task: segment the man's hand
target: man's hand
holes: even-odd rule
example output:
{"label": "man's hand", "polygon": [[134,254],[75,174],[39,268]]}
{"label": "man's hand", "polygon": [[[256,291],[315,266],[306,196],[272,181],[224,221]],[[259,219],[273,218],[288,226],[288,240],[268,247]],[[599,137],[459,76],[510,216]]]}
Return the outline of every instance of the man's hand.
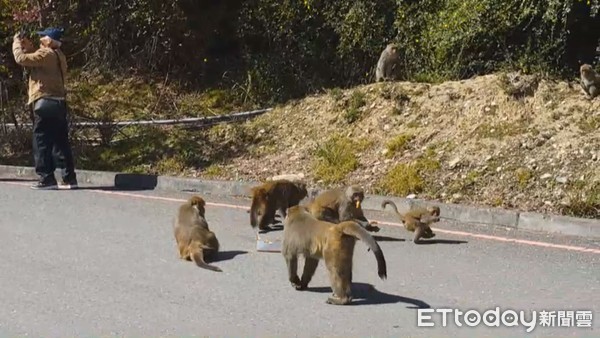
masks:
{"label": "man's hand", "polygon": [[35,49],[32,42],[21,32],[15,34],[13,38],[15,40],[13,41],[18,41],[21,47],[24,52],[29,53],[33,52]]}

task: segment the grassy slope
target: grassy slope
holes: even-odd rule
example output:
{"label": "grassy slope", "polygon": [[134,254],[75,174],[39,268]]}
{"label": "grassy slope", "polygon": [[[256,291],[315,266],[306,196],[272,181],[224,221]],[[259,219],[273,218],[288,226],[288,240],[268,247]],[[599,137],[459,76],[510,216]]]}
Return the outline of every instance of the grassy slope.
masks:
{"label": "grassy slope", "polygon": [[[419,198],[549,212],[600,218],[600,99],[587,100],[578,85],[543,81],[527,84],[525,79],[510,81],[506,76],[491,75],[458,82],[449,82],[438,85],[401,83],[383,83],[366,85],[348,90],[334,90],[279,107],[247,125],[258,131],[256,142],[248,147],[248,151],[199,175],[229,179],[236,178],[265,179],[277,174],[302,173],[311,182],[326,186],[359,183],[372,192],[404,196],[416,193]],[[522,91],[530,94],[521,97],[513,95],[523,82]]]}

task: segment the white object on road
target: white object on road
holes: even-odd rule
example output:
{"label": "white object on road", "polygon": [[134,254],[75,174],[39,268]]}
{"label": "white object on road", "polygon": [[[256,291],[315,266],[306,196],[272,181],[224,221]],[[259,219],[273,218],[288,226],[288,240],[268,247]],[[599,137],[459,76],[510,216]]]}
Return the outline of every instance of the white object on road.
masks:
{"label": "white object on road", "polygon": [[256,235],[256,239],[257,243],[256,247],[258,252],[281,252],[281,242],[279,241],[275,241],[275,242],[264,239],[261,239],[257,231]]}

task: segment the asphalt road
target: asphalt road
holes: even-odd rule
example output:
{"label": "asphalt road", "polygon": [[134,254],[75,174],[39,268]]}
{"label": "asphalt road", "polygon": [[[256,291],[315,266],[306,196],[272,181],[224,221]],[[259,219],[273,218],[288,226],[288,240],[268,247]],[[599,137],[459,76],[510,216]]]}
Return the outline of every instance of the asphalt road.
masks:
{"label": "asphalt road", "polygon": [[[379,280],[376,271],[375,259],[362,243],[357,243],[354,266],[354,306],[335,306],[324,303],[330,291],[324,263],[320,265],[308,291],[295,291],[287,281],[285,263],[280,253],[258,253],[246,210],[230,205],[249,206],[248,200],[206,196],[208,201],[223,205],[207,205],[207,219],[220,240],[223,252],[221,260],[214,263],[223,269],[222,273],[199,269],[192,263],[179,260],[171,230],[171,222],[180,199],[188,198],[189,193],[170,193],[154,191],[131,191],[123,193],[89,189],[73,191],[33,191],[23,182],[0,182],[0,336],[62,337],[67,336],[298,336],[378,337],[391,336],[455,336],[468,337],[561,336],[600,337],[600,242],[596,240],[516,232],[502,229],[443,223],[437,224],[439,243],[414,246],[408,233],[399,227],[385,226],[378,235],[388,264],[388,280]],[[533,311],[592,311],[592,328],[541,326],[538,312],[536,328],[528,334],[524,325],[508,327],[467,326],[461,316],[461,328],[454,323],[454,314],[450,315],[446,326],[442,326],[441,313],[432,314],[435,327],[417,327],[418,309],[492,310],[497,307],[504,310],[525,311],[525,319],[530,322]],[[371,212],[368,217],[384,221],[395,221],[389,214]]]}

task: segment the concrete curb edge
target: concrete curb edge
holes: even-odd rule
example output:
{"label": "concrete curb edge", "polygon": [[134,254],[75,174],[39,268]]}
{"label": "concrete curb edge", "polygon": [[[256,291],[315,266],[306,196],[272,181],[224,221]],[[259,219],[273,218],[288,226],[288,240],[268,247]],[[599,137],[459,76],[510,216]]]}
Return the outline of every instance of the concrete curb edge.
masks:
{"label": "concrete curb edge", "polygon": [[[463,205],[433,202],[395,197],[367,195],[363,203],[363,209],[381,211],[381,202],[385,199],[389,199],[395,202],[400,211],[407,210],[412,204],[429,205],[436,205],[440,207],[443,218],[461,223],[480,224],[568,235],[600,238],[600,220],[579,218],[528,212],[522,212],[497,208],[485,208]],[[259,183],[248,181],[228,181],[202,180],[191,178],[108,172],[100,171],[77,170],[78,179],[79,183],[128,189],[198,192],[202,194],[228,196],[249,196],[249,188]],[[31,167],[0,165],[0,176],[5,179],[18,178],[36,178],[35,170]],[[320,189],[311,189],[309,195],[318,193]]]}

